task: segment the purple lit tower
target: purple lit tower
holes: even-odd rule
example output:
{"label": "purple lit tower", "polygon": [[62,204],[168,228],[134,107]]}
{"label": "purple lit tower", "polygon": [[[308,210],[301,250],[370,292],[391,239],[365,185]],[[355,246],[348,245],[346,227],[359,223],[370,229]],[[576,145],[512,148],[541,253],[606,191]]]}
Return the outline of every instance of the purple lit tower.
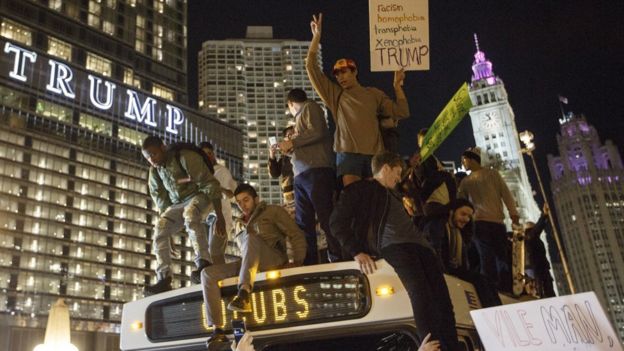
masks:
{"label": "purple lit tower", "polygon": [[588,124],[584,116],[570,113],[560,121],[561,127],[557,140],[560,156],[547,155],[551,179],[551,187],[558,219],[571,272],[577,292],[594,291],[601,302],[607,309],[613,323],[620,335],[620,339],[624,339],[624,254],[622,250],[624,246],[624,168],[617,148],[609,139],[602,145],[594,127]]}
{"label": "purple lit tower", "polygon": [[[469,93],[474,107],[469,111],[476,146],[480,147],[482,151],[482,162],[484,166],[498,169],[515,198],[522,222],[531,221],[535,222],[539,218],[541,211],[533,197],[533,191],[528,178],[515,123],[515,114],[509,102],[507,93],[503,81],[494,74],[492,62],[486,59],[485,53],[480,50],[479,43],[475,34],[476,51],[472,68],[473,73]],[[507,219],[508,229],[511,230],[509,218]]]}

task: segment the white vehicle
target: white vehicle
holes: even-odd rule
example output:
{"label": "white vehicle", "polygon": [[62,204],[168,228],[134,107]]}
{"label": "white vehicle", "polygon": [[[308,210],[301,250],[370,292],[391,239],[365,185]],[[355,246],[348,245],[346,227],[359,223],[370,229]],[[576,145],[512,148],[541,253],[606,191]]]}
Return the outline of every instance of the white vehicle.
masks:
{"label": "white vehicle", "polygon": [[[224,307],[236,293],[237,278],[227,279],[221,282],[223,296],[222,305],[224,329],[231,334],[231,320],[244,318],[247,328],[253,336],[255,350],[417,350],[420,343],[416,330],[409,298],[405,289],[391,266],[384,261],[379,260],[376,273],[368,275],[361,273],[354,262],[347,262],[309,266],[259,273],[252,296],[253,313],[244,314],[231,312]],[[121,328],[121,350],[206,350],[205,341],[212,331],[206,324],[201,286],[197,285],[163,293],[124,304]],[[483,350],[469,314],[469,310],[481,308],[481,304],[473,285],[451,276],[445,276],[454,308],[459,338],[465,350]],[[502,295],[503,303],[514,302]]]}

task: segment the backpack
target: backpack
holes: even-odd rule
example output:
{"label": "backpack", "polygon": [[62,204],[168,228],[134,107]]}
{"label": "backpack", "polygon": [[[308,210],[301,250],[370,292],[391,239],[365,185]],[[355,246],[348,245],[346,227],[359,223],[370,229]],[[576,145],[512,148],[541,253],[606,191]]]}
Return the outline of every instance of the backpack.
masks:
{"label": "backpack", "polygon": [[206,154],[198,147],[195,144],[182,142],[176,142],[168,146],[168,151],[173,151],[176,159],[180,168],[184,170],[180,161],[180,154],[182,150],[187,150],[192,151],[200,155],[208,168],[211,174],[214,175],[214,167],[212,163]]}

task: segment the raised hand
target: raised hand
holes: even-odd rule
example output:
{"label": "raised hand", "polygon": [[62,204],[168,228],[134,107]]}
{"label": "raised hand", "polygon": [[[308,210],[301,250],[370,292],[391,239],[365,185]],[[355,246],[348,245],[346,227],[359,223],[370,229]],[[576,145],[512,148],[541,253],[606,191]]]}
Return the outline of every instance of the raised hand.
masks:
{"label": "raised hand", "polygon": [[405,77],[405,73],[404,69],[400,69],[402,70],[395,71],[394,74],[393,86],[396,88],[404,86],[403,85],[403,84]]}
{"label": "raised hand", "polygon": [[313,37],[319,37],[321,36],[322,28],[322,13],[317,14],[319,15],[313,15],[313,19],[310,23],[311,30]]}

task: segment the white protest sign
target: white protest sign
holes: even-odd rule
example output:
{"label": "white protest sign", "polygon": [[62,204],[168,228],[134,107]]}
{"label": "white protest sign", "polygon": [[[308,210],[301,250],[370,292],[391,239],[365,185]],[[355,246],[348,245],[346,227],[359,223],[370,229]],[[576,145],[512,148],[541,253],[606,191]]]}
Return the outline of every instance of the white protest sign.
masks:
{"label": "white protest sign", "polygon": [[602,307],[593,292],[557,297],[476,310],[470,312],[482,342],[487,350],[566,351],[623,351],[622,346]]}
{"label": "white protest sign", "polygon": [[369,0],[370,51],[371,59],[371,71],[395,71],[402,68],[406,70],[429,70],[429,25],[428,0]]}

